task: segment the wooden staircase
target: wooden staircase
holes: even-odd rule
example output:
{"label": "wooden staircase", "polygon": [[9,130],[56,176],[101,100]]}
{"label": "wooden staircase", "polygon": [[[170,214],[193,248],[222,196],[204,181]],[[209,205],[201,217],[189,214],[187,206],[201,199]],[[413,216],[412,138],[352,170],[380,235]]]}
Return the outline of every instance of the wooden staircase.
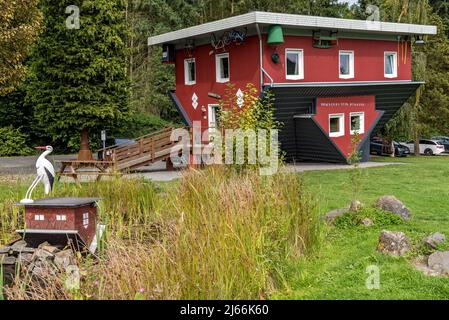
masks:
{"label": "wooden staircase", "polygon": [[102,150],[105,154],[105,161],[109,161],[113,163],[114,170],[121,172],[135,169],[163,160],[168,160],[173,146],[175,146],[178,142],[170,139],[173,130],[177,128],[173,127],[168,127],[156,132],[151,133],[135,139],[135,143],[126,145],[112,146]]}

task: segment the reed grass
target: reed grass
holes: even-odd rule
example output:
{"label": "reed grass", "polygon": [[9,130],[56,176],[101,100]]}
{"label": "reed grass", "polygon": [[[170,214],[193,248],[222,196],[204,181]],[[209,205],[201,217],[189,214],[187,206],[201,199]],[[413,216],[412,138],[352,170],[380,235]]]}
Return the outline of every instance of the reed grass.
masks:
{"label": "reed grass", "polygon": [[[164,190],[145,180],[114,179],[106,182],[89,184],[78,187],[71,185],[59,185],[57,196],[101,196],[100,220],[107,224],[108,234],[105,251],[97,262],[87,259],[80,264],[84,275],[81,288],[77,293],[66,292],[58,295],[63,298],[114,299],[269,299],[272,291],[288,285],[283,281],[286,262],[305,256],[320,243],[320,222],[314,200],[298,175],[280,174],[269,177],[261,177],[257,171],[250,170],[239,173],[218,166],[199,171],[188,172],[181,181]],[[55,298],[58,294],[33,291],[33,299]],[[12,288],[9,292],[9,296],[21,299],[26,297]]]}

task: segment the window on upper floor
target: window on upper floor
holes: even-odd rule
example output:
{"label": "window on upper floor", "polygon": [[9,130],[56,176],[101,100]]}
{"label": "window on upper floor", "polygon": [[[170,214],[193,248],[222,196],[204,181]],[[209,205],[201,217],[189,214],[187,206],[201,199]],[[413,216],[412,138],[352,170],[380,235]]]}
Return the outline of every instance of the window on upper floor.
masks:
{"label": "window on upper floor", "polygon": [[344,119],[344,114],[332,114],[330,115],[329,116],[329,133],[330,137],[337,137],[344,136],[345,132]]}
{"label": "window on upper floor", "polygon": [[364,112],[356,112],[350,114],[350,131],[351,135],[354,135],[357,131],[357,133],[362,134],[365,132],[365,125]]}
{"label": "window on upper floor", "polygon": [[343,79],[349,79],[354,78],[354,51],[340,51],[339,54],[339,70],[340,78]]}
{"label": "window on upper floor", "polygon": [[384,55],[384,74],[385,78],[396,78],[398,75],[397,56],[397,52],[385,52]]}
{"label": "window on upper floor", "polygon": [[299,80],[304,79],[304,57],[302,49],[287,49],[285,54],[286,58],[285,66],[286,70],[286,79],[291,80]]}
{"label": "window on upper floor", "polygon": [[37,221],[45,221],[45,219],[44,215],[35,215],[34,220]]}
{"label": "window on upper floor", "polygon": [[216,55],[216,81],[220,83],[230,82],[230,62],[229,53],[224,53],[226,54],[220,54]]}
{"label": "window on upper floor", "polygon": [[186,85],[192,85],[196,84],[196,62],[194,58],[190,59],[186,59],[184,62],[184,66],[185,82]]}

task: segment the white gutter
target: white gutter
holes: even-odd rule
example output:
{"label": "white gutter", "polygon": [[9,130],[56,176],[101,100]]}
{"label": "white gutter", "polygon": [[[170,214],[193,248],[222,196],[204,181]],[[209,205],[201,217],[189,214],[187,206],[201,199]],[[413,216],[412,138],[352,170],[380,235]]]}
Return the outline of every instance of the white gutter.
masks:
{"label": "white gutter", "polygon": [[305,29],[324,29],[355,32],[353,31],[378,34],[403,35],[435,35],[437,32],[437,26],[382,22],[374,22],[370,21],[322,17],[265,12],[260,12],[256,11],[245,14],[184,29],[148,38],[148,46],[178,41],[184,39],[195,37],[207,36],[212,33],[256,24],[263,25],[268,25],[277,24],[288,27],[293,27]]}
{"label": "white gutter", "polygon": [[256,28],[259,39],[259,50],[260,68],[260,90],[262,90],[264,84],[263,65],[263,40],[259,25],[260,24],[256,24]]}
{"label": "white gutter", "polygon": [[274,80],[266,70],[264,69],[263,64],[263,39],[262,34],[260,30],[259,24],[256,24],[256,27],[259,39],[260,55],[260,68],[261,86],[260,90],[262,91],[264,84],[264,75],[268,77],[271,85],[274,83]]}
{"label": "white gutter", "polygon": [[268,77],[270,81],[269,85],[272,86],[274,85],[274,80],[264,68],[262,68],[262,72]]}

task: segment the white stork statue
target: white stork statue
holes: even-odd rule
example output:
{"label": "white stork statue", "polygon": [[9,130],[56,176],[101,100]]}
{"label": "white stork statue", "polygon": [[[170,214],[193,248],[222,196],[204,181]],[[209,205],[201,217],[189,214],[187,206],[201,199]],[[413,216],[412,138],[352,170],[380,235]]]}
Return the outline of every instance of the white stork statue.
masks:
{"label": "white stork statue", "polygon": [[50,145],[45,147],[35,147],[35,149],[41,150],[45,150],[38,159],[36,163],[37,175],[36,179],[33,182],[29,188],[26,194],[25,199],[21,200],[20,203],[25,204],[30,204],[35,202],[31,198],[32,193],[35,188],[41,181],[44,185],[45,194],[48,195],[52,190],[55,177],[55,172],[54,168],[52,164],[46,157],[53,152],[53,149]]}

